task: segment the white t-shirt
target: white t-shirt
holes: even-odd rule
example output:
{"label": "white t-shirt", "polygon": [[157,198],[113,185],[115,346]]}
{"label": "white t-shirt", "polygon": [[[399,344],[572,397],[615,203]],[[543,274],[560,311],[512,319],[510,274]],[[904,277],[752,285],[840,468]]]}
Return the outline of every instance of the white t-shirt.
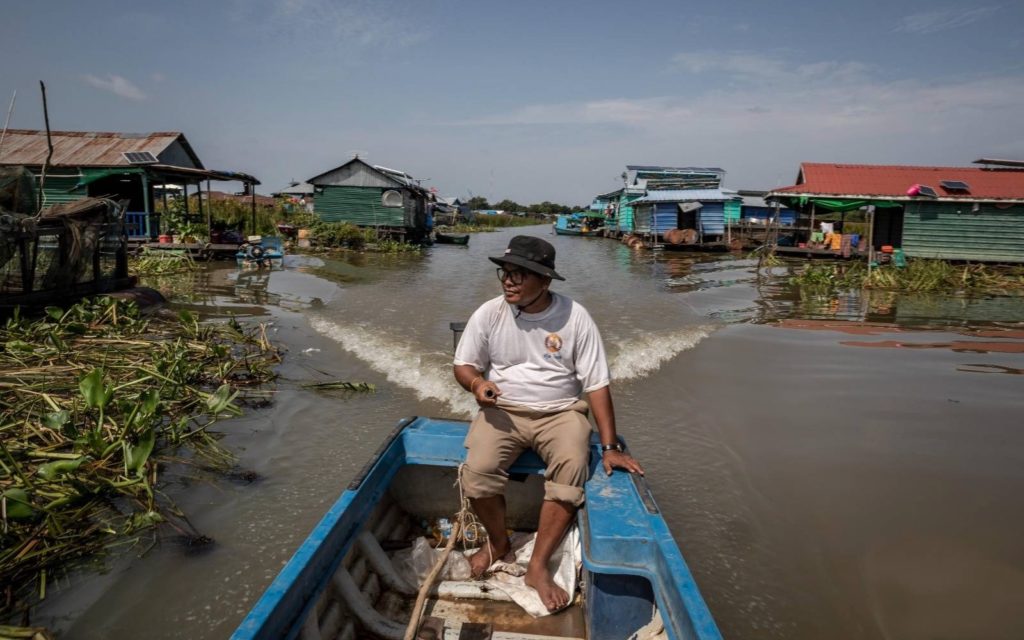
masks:
{"label": "white t-shirt", "polygon": [[505,302],[503,296],[487,301],[476,310],[468,321],[455,354],[454,365],[472,365],[502,390],[501,401],[523,406],[540,411],[555,411],[563,409],[579,399],[583,393],[588,393],[609,385],[610,377],[602,341],[597,327],[584,307],[567,297],[552,292],[552,303],[538,314],[518,313],[518,308]]}

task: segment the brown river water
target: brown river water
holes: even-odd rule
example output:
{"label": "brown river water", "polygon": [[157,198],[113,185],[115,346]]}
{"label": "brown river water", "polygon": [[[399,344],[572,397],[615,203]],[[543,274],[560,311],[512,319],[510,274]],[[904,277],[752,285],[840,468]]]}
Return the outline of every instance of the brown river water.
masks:
{"label": "brown river water", "polygon": [[[1023,638],[1024,627],[1024,297],[961,298],[878,294],[801,301],[786,284],[791,266],[761,271],[748,259],[631,251],[613,240],[551,236],[548,226],[525,229],[556,244],[559,271],[569,279],[553,287],[585,304],[601,329],[611,363],[619,430],[646,468],[651,487],[725,637],[814,639]],[[178,470],[164,474],[168,489],[198,530],[216,541],[204,550],[187,549],[168,534],[154,549],[132,549],[108,560],[105,572],[76,576],[52,588],[33,622],[47,625],[61,638],[225,638],[399,418],[411,415],[470,417],[473,404],[451,379],[452,321],[465,320],[478,304],[500,293],[489,255],[499,255],[516,230],[474,235],[469,247],[437,246],[415,256],[288,257],[284,271],[247,275],[228,265],[213,265],[189,283],[166,288],[177,307],[270,322],[270,336],[287,350],[272,406],[220,424],[225,443],[261,479],[250,483]],[[376,394],[316,393],[302,383],[325,380],[372,382]]]}

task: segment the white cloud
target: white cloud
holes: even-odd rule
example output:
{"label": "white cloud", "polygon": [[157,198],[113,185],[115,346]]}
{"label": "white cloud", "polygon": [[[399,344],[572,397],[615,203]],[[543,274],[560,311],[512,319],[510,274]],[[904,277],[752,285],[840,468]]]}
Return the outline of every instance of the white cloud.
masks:
{"label": "white cloud", "polygon": [[406,47],[426,40],[429,36],[429,29],[420,22],[408,19],[409,11],[391,0],[384,1],[364,0],[266,0],[255,2],[236,0],[236,13],[245,21],[261,29],[272,32],[277,39],[284,36],[295,42],[324,49],[347,49],[379,46]]}
{"label": "white cloud", "polygon": [[81,77],[86,83],[94,87],[110,92],[127,99],[140,101],[146,99],[146,96],[142,90],[124,77],[114,74],[108,74],[105,79],[91,74],[85,74]]}
{"label": "white cloud", "polygon": [[962,27],[984,19],[998,11],[1002,7],[996,6],[988,6],[969,9],[953,8],[942,9],[909,15],[900,19],[892,31],[899,32],[922,34],[928,34]]}
{"label": "white cloud", "polygon": [[740,51],[726,52],[703,51],[681,53],[673,56],[670,67],[674,70],[692,74],[718,74],[731,81],[745,83],[769,83],[775,85],[786,83],[805,83],[811,81],[833,82],[838,81],[849,82],[862,79],[869,69],[866,65],[856,62],[821,61],[812,63],[794,64],[785,59],[768,55]]}

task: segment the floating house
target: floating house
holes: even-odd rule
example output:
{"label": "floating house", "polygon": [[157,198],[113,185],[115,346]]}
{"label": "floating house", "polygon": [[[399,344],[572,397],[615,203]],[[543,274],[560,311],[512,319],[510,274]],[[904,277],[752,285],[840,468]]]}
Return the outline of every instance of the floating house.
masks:
{"label": "floating house", "polygon": [[692,240],[686,244],[719,243],[727,241],[726,205],[738,212],[741,199],[735,191],[715,188],[709,189],[658,190],[649,192],[631,203],[634,209],[634,232],[647,236],[654,242],[673,229],[694,231],[686,236]]}
{"label": "floating house", "polygon": [[[605,233],[616,237],[633,233],[650,233],[650,220],[637,221],[637,202],[650,193],[656,191],[677,191],[699,189],[716,189],[720,187],[725,174],[725,170],[714,167],[672,167],[653,165],[628,165],[622,175],[625,185],[622,189],[597,196],[591,208],[602,204],[609,215]],[[645,210],[645,216],[650,216],[650,210]]]}
{"label": "floating house", "polygon": [[[144,134],[103,132],[52,131],[48,136],[45,130],[7,130],[0,148],[0,166],[24,166],[33,174],[37,190],[42,185],[42,207],[72,202],[89,197],[104,197],[116,201],[126,201],[125,231],[130,239],[155,239],[162,229],[155,205],[159,194],[165,199],[169,185],[181,185],[185,199],[186,216],[209,224],[209,210],[190,211],[188,203],[190,186],[198,193],[205,181],[208,191],[211,181],[238,181],[246,185],[253,194],[252,186],[261,184],[250,174],[206,169],[184,135],[179,132],[160,132]],[[46,164],[45,180],[41,179]]]}
{"label": "floating house", "polygon": [[442,197],[436,198],[435,216],[435,224],[447,224],[452,225],[470,220],[472,216],[469,205],[456,196]]}
{"label": "floating house", "polygon": [[362,227],[372,227],[384,233],[415,242],[427,240],[433,224],[426,206],[432,196],[414,178],[405,172],[377,165],[372,165],[356,157],[342,165],[313,177],[307,181],[315,187],[315,215],[324,222],[345,222]]}
{"label": "floating house", "polygon": [[634,205],[635,201],[646,195],[646,189],[638,186],[627,186],[622,189],[619,198],[616,208],[615,218],[609,224],[608,228],[612,235],[616,237],[635,232],[635,209]]}
{"label": "floating house", "polygon": [[870,255],[884,247],[899,249],[908,257],[972,261],[1024,263],[1024,161],[982,159],[975,161],[976,167],[902,166],[802,163],[794,185],[772,190],[766,198],[795,209],[799,216],[794,240],[806,243],[823,213],[865,212],[867,217],[866,252]]}

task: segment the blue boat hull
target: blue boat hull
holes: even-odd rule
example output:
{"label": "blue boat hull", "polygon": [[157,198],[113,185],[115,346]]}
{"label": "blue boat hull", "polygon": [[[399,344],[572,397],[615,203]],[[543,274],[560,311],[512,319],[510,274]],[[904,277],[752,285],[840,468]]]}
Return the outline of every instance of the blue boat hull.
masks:
{"label": "blue boat hull", "polygon": [[598,229],[583,231],[579,229],[575,229],[555,227],[555,233],[559,235],[587,237],[599,237],[602,233],[602,229]]}
{"label": "blue boat hull", "polygon": [[[321,637],[319,626],[332,614],[316,603],[329,586],[337,590],[336,572],[348,575],[342,560],[352,553],[363,530],[382,519],[374,510],[381,501],[397,499],[415,505],[417,516],[453,515],[457,502],[431,504],[437,493],[451,493],[451,479],[464,456],[463,442],[468,425],[464,422],[412,417],[400,423],[372,459],[329,510],[232,635],[233,640]],[[624,640],[650,622],[655,604],[669,639],[714,640],[722,638],[643,478],[620,472],[607,476],[600,467],[599,441],[592,439],[591,476],[586,488],[587,503],[577,516],[582,538],[585,605],[583,614],[588,640]],[[526,452],[512,468],[511,475],[543,489],[543,463],[531,452]],[[517,513],[535,515],[537,504],[513,495],[514,482],[510,484],[509,511],[513,520]],[[446,476],[432,488],[419,477],[429,468]]]}

